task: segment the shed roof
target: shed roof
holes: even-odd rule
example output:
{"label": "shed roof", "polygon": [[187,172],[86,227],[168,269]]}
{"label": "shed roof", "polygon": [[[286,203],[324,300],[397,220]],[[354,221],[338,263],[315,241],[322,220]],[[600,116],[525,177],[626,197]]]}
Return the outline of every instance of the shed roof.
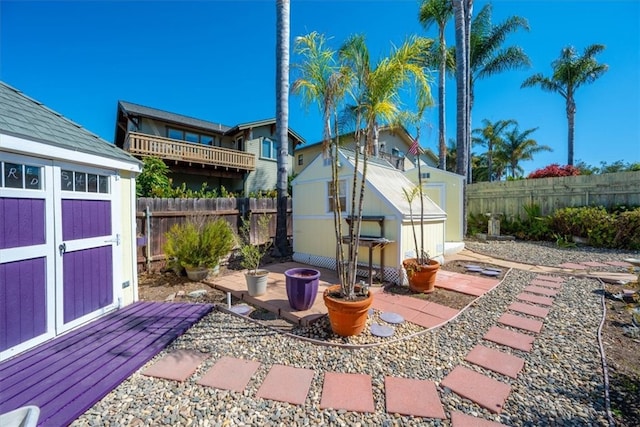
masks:
{"label": "shed roof", "polygon": [[119,148],[56,112],[48,108],[43,104],[27,96],[20,91],[5,83],[0,80],[0,132],[10,135],[28,138],[42,143],[80,152],[106,157],[137,164],[141,164],[141,162]]}
{"label": "shed roof", "polygon": [[[387,162],[380,159],[373,161],[367,161],[367,169],[366,180],[370,184],[373,191],[383,198],[399,212],[406,220],[412,217],[420,216],[420,204],[418,199],[414,200],[411,207],[404,194],[403,189],[409,190],[415,186],[402,172],[394,168]],[[424,214],[423,218],[432,219],[441,219],[446,218],[446,213],[436,204],[426,196],[424,198]],[[349,162],[352,168],[355,167],[354,157],[355,152],[341,149],[340,152],[347,162]],[[360,162],[359,169],[363,166]]]}

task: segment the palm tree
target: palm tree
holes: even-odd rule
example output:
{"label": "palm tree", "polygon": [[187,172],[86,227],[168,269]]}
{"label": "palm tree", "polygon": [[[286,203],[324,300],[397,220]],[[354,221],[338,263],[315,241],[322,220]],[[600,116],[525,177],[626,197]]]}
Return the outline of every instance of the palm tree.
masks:
{"label": "palm tree", "polygon": [[[355,139],[356,143],[355,172],[358,168],[361,139],[360,124],[364,125],[365,129],[361,179],[357,183],[357,173],[353,175],[351,207],[350,211],[354,220],[349,222],[349,248],[344,281],[350,284],[346,289],[353,289],[356,279],[356,265],[358,257],[360,231],[365,191],[368,155],[378,153],[377,129],[379,125],[396,123],[401,110],[400,96],[403,89],[410,87],[415,91],[417,109],[421,112],[432,103],[429,84],[423,65],[425,56],[434,41],[419,37],[413,37],[391,52],[389,56],[381,59],[374,67],[371,63],[368,49],[363,35],[356,35],[349,38],[339,50],[339,56],[342,63],[351,70],[352,84],[347,90],[354,103],[348,109],[355,115],[356,131]],[[356,187],[359,191],[359,196],[356,200]]]}
{"label": "palm tree", "polygon": [[534,154],[543,151],[552,151],[551,147],[544,145],[538,145],[537,141],[529,137],[534,132],[539,128],[533,128],[520,132],[517,123],[511,129],[505,132],[504,138],[499,144],[497,148],[496,157],[505,164],[507,169],[511,172],[511,177],[521,176],[523,172],[522,167],[518,164],[522,161],[532,160]]}
{"label": "palm tree", "polygon": [[457,150],[456,173],[467,177],[468,171],[470,134],[469,109],[469,76],[470,72],[469,61],[469,39],[468,22],[470,18],[472,9],[472,0],[452,0],[453,6],[455,25],[455,53],[456,97],[456,134]]}
{"label": "palm tree", "polygon": [[446,25],[453,14],[453,8],[450,0],[424,0],[420,7],[419,14],[419,21],[427,31],[435,23],[438,27],[438,38],[439,58],[438,63],[439,67],[438,88],[439,133],[439,168],[446,171],[446,152],[445,103],[445,90],[447,51],[445,36],[445,31]]}
{"label": "palm tree", "polygon": [[559,93],[565,100],[568,125],[568,165],[573,165],[574,159],[574,132],[576,105],[574,97],[575,91],[585,83],[592,83],[600,77],[608,70],[608,66],[597,62],[595,55],[603,51],[606,46],[599,44],[594,44],[585,48],[584,53],[580,57],[574,47],[570,46],[563,48],[559,58],[552,62],[553,73],[551,77],[546,77],[539,73],[527,78],[520,87],[529,87],[538,86],[545,91]]}
{"label": "palm tree", "polygon": [[499,120],[494,123],[487,119],[483,119],[484,128],[473,129],[473,134],[477,135],[472,138],[472,142],[476,144],[487,146],[486,161],[487,173],[488,181],[493,181],[493,156],[494,148],[503,143],[503,137],[502,135],[508,126],[517,124],[516,120]]}
{"label": "palm tree", "polygon": [[277,206],[275,247],[282,256],[288,252],[287,226],[288,179],[288,112],[289,90],[289,66],[290,0],[276,0],[276,33],[277,39],[276,54],[276,134],[278,151],[277,160]]}

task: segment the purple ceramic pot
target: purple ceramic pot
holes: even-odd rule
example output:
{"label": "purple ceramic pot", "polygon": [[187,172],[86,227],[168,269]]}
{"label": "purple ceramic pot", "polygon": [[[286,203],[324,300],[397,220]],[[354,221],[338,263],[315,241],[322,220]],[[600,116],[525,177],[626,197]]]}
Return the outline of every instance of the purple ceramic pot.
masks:
{"label": "purple ceramic pot", "polygon": [[285,271],[287,297],[291,307],[296,310],[301,311],[310,309],[313,305],[317,295],[319,282],[320,272],[316,270],[308,268],[294,268]]}

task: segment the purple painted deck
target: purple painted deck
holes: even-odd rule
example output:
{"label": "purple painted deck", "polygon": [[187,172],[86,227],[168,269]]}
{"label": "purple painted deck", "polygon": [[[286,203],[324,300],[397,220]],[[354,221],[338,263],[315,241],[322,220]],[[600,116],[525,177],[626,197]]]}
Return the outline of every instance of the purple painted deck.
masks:
{"label": "purple painted deck", "polygon": [[139,302],[119,310],[0,364],[0,414],[25,405],[38,405],[41,411],[39,425],[68,425],[137,370],[212,309],[212,305],[202,304]]}

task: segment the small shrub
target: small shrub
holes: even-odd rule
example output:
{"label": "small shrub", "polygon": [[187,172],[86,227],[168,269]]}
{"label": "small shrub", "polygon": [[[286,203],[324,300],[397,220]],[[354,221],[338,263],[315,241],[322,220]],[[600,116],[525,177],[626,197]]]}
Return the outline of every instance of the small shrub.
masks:
{"label": "small shrub", "polygon": [[260,265],[262,259],[269,249],[272,243],[269,234],[269,227],[271,219],[271,215],[263,215],[258,218],[257,223],[257,242],[251,242],[251,213],[248,220],[243,218],[242,225],[240,232],[240,252],[242,259],[240,263],[242,267],[250,271],[250,273],[255,274]]}
{"label": "small shrub", "polygon": [[173,225],[166,235],[166,241],[164,250],[170,265],[174,267],[178,265],[182,267],[203,267],[212,268],[218,265],[221,258],[229,253],[235,244],[235,235],[226,220],[220,218],[213,221],[207,221],[200,218],[194,218],[184,223]]}
{"label": "small shrub", "polygon": [[615,228],[616,232],[613,241],[613,246],[617,248],[623,248],[635,250],[640,250],[640,208],[636,208],[635,210],[622,212],[615,218]]}

